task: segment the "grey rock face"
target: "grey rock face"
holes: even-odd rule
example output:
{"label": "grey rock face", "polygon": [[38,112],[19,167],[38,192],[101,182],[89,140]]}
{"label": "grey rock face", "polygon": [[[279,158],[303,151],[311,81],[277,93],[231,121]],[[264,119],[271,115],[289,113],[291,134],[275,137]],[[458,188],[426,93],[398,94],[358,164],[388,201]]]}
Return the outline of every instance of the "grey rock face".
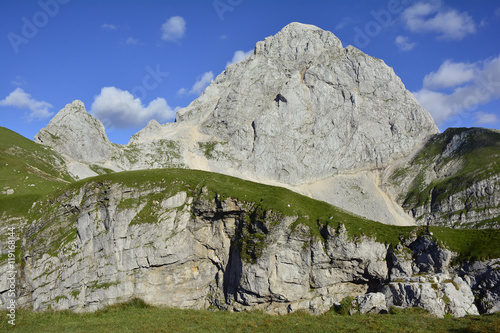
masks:
{"label": "grey rock face", "polygon": [[403,282],[392,282],[384,287],[384,293],[387,299],[388,306],[406,307],[420,307],[425,309],[435,316],[442,317],[447,313],[457,317],[462,317],[468,315],[477,315],[479,313],[474,302],[474,296],[469,286],[460,277],[454,277],[452,281],[447,275],[434,275],[429,276],[421,276],[414,279],[407,279]]}
{"label": "grey rock face", "polygon": [[443,133],[432,138],[420,151],[413,160],[395,169],[386,182],[395,194],[403,208],[414,217],[417,224],[442,226],[458,228],[496,228],[500,227],[497,219],[500,214],[500,176],[496,165],[500,151],[500,131],[479,128],[449,128]]}
{"label": "grey rock face", "polygon": [[370,293],[356,297],[355,301],[359,310],[358,310],[360,314],[373,313],[387,313],[388,309],[387,308],[386,296],[382,293]]}
{"label": "grey rock face", "polygon": [[[82,102],[77,100],[60,110],[50,123],[35,136],[35,142],[46,145],[63,154],[69,159],[68,171],[77,178],[87,178],[98,174],[93,170],[104,168],[115,171],[176,167],[185,167],[181,153],[182,149],[177,141],[160,138],[155,138],[143,143],[135,144],[132,138],[130,145],[117,145],[110,142],[106,135],[102,122],[92,117],[86,110]],[[156,121],[151,120],[142,132],[150,133],[160,126]]]}
{"label": "grey rock face", "polygon": [[237,167],[248,173],[259,177],[277,180],[289,184],[298,184],[324,178],[340,172],[351,172],[362,169],[384,167],[393,160],[408,154],[427,137],[438,132],[430,116],[407,90],[393,71],[381,60],[370,57],[351,46],[343,48],[340,41],[331,33],[312,26],[292,23],[277,34],[258,43],[253,54],[243,61],[228,67],[212,84],[198,100],[178,113],[178,122],[192,121],[200,124],[200,131],[214,136],[219,140],[228,143],[225,151],[235,159]]}
{"label": "grey rock face", "polygon": [[116,149],[106,136],[104,127],[102,122],[92,117],[85,109],[84,104],[77,100],[72,103],[65,106],[49,123],[47,127],[42,129],[35,137],[35,142],[43,144],[51,147],[55,150],[68,156],[76,160],[91,163],[106,161],[110,159]]}
{"label": "grey rock face", "polygon": [[413,271],[418,274],[423,273],[447,273],[450,266],[450,262],[452,258],[452,252],[439,246],[436,242],[432,240],[427,236],[420,237],[409,245],[409,247],[413,252]]}
{"label": "grey rock face", "polygon": [[481,262],[474,262],[463,265],[462,269],[459,273],[466,282],[470,285],[478,299],[478,308],[481,313],[494,313],[500,311],[500,259],[494,259]]}

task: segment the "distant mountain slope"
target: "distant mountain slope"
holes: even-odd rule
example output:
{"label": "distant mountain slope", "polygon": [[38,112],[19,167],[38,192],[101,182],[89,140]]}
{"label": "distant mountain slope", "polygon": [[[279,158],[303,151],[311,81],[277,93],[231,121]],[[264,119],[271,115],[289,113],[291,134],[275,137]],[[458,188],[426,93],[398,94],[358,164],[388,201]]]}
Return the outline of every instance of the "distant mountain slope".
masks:
{"label": "distant mountain slope", "polygon": [[418,224],[457,227],[500,227],[500,132],[496,130],[491,130],[479,128],[449,128],[443,133],[435,136],[424,146],[408,165],[401,166],[390,175],[389,179],[398,194],[398,202],[415,217]]}
{"label": "distant mountain slope", "polygon": [[2,187],[0,190],[0,217],[4,214],[11,215],[22,215],[26,213],[33,203],[44,195],[64,186],[73,180],[66,170],[66,161],[52,148],[35,143],[8,129],[0,127],[0,182]]}

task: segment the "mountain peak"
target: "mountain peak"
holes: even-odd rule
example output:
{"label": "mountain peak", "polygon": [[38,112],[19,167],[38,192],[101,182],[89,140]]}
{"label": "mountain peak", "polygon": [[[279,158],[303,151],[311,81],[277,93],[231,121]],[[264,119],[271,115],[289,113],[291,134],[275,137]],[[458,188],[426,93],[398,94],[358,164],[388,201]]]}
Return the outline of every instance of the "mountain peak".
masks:
{"label": "mountain peak", "polygon": [[56,114],[46,127],[40,130],[35,137],[35,142],[49,146],[66,155],[79,161],[95,162],[106,160],[110,157],[112,145],[106,135],[104,126],[100,120],[94,118],[86,111],[84,103],[80,100],[76,100],[68,104]]}
{"label": "mountain peak", "polygon": [[342,48],[342,43],[332,32],[326,31],[316,26],[295,22],[291,22],[275,35],[266,38],[256,44],[254,55],[264,55],[279,59],[279,61],[292,61],[300,64],[300,66],[311,61],[325,51],[333,53]]}
{"label": "mountain peak", "polygon": [[233,158],[233,167],[255,177],[276,180],[289,184],[306,183],[341,173],[385,167],[394,160],[409,154],[428,137],[439,132],[431,116],[405,87],[392,69],[379,59],[372,57],[353,47],[343,48],[340,40],[331,32],[322,30],[316,26],[293,22],[274,35],[257,42],[253,55],[223,72],[207,89],[202,96],[186,108],[178,111],[177,122],[191,122],[198,125],[201,133],[215,138],[219,142],[225,142],[224,153]]}
{"label": "mountain peak", "polygon": [[322,29],[314,25],[306,24],[298,22],[291,22],[282,29],[282,31],[295,31],[299,32],[315,30],[322,30]]}
{"label": "mountain peak", "polygon": [[79,100],[75,100],[71,103],[66,104],[64,108],[59,111],[63,114],[79,114],[85,116],[84,114],[88,114],[88,113],[85,108],[85,106],[83,102]]}

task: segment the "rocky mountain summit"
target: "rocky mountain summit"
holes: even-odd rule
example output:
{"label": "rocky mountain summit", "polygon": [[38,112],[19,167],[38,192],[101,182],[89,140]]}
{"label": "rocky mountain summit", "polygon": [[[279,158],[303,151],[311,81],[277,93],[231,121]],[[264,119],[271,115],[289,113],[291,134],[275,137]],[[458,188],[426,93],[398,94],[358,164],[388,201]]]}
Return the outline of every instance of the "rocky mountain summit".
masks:
{"label": "rocky mountain summit", "polygon": [[[319,198],[366,217],[390,224],[413,224],[413,219],[378,188],[376,173],[398,159],[413,153],[421,144],[438,130],[428,112],[422,108],[396,75],[382,60],[371,57],[351,46],[343,48],[340,40],[331,33],[310,25],[292,23],[275,35],[257,43],[253,54],[241,62],[231,65],[213,81],[201,96],[184,109],[178,111],[176,122],[160,125],[154,120],[132,137],[127,147],[109,144],[99,121],[72,111],[82,106],[78,100],[61,111],[61,115],[73,112],[79,120],[58,116],[36,136],[37,142],[42,142],[67,155],[79,163],[107,168],[115,171],[167,167],[183,167],[213,171],[282,186],[293,187],[295,191]],[[84,136],[67,137],[62,131],[85,122],[83,128],[92,127],[86,140]],[[314,184],[336,183],[340,183],[335,193]],[[98,153],[86,154],[94,143],[101,147]],[[74,176],[85,177],[90,173],[86,171]],[[329,178],[348,173],[348,177]],[[348,191],[359,186],[361,191]],[[59,142],[53,138],[63,138]]]}
{"label": "rocky mountain summit", "polygon": [[192,121],[198,124],[200,132],[211,135],[223,144],[220,150],[236,160],[230,165],[254,177],[270,179],[293,185],[307,183],[341,173],[384,167],[396,158],[408,155],[429,136],[438,132],[430,115],[424,110],[391,69],[381,60],[368,56],[352,46],[342,47],[341,42],[332,33],[324,31],[314,26],[292,23],[277,34],[257,43],[253,54],[243,61],[232,66],[222,73],[197,101],[179,112],[177,118],[179,122]]}

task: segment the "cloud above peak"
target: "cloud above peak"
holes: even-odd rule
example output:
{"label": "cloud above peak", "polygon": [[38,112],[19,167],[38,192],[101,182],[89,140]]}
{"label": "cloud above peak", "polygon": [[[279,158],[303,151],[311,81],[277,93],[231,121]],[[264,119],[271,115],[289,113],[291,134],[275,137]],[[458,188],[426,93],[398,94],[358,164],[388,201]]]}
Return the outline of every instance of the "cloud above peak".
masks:
{"label": "cloud above peak", "polygon": [[475,125],[489,125],[493,124],[498,123],[499,119],[498,118],[495,114],[481,112],[477,112],[474,114],[476,121],[474,124]]}
{"label": "cloud above peak", "polygon": [[177,95],[187,95],[185,94],[199,95],[209,86],[212,81],[214,77],[213,73],[214,72],[210,71],[204,73],[198,77],[196,81],[193,85],[191,89],[188,91],[188,89],[184,88],[179,89],[177,93]]}
{"label": "cloud above peak", "polygon": [[169,106],[164,98],[157,98],[149,103],[147,106],[144,106],[139,98],[135,98],[130,92],[119,89],[115,87],[103,87],[99,95],[95,96],[90,113],[95,117],[101,120],[106,127],[127,128],[139,128],[145,126],[151,119],[155,119],[161,123],[173,120],[175,117],[176,111]]}
{"label": "cloud above peak", "polygon": [[179,16],[173,16],[168,19],[161,27],[162,35],[162,39],[168,41],[177,41],[181,39],[184,35],[186,30],[186,23],[183,17]]}
{"label": "cloud above peak", "polygon": [[231,61],[227,62],[226,67],[230,65],[241,61],[248,57],[249,55],[253,53],[253,50],[246,51],[246,52],[242,50],[237,50],[239,51],[235,51],[233,57]]}
{"label": "cloud above peak", "polygon": [[444,7],[439,3],[420,2],[404,10],[401,16],[406,26],[410,31],[420,33],[433,32],[438,34],[438,38],[452,40],[460,40],[471,34],[475,33],[476,27],[472,17],[466,12],[460,12],[454,9]]}
{"label": "cloud above peak", "polygon": [[446,60],[440,67],[437,72],[432,72],[424,77],[423,84],[425,88],[444,88],[455,87],[471,81],[475,78],[477,70],[477,66],[474,64],[469,64],[461,62],[455,63],[450,60]]}
{"label": "cloud above peak", "polygon": [[409,37],[399,35],[399,36],[396,37],[395,42],[398,48],[402,51],[408,51],[412,49],[416,46],[416,44],[409,41]]}

